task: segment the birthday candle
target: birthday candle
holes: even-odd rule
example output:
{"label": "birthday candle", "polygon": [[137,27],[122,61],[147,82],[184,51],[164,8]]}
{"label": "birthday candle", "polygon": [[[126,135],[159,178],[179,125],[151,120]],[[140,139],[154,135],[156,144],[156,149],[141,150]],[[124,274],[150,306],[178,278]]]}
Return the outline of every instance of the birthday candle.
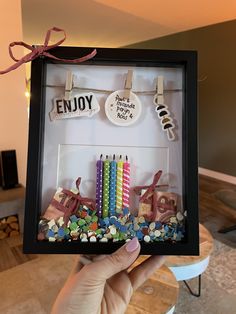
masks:
{"label": "birthday candle", "polygon": [[110,216],[115,215],[116,203],[116,179],[117,163],[115,160],[115,155],[113,155],[113,159],[110,164],[110,183],[109,200],[109,206]]}
{"label": "birthday candle", "polygon": [[100,161],[99,159],[96,164],[97,169],[97,173],[96,190],[96,208],[98,216],[101,217],[102,215],[102,200],[103,182],[103,167],[102,154],[100,157]]}
{"label": "birthday candle", "polygon": [[124,162],[123,167],[123,192],[122,196],[123,204],[123,208],[129,208],[129,203],[130,185],[130,163],[128,162],[128,158],[126,155],[126,162]]}
{"label": "birthday candle", "polygon": [[117,172],[116,189],[116,207],[118,210],[122,209],[122,198],[123,180],[123,161],[121,160],[122,156],[120,156],[120,160],[117,163]]}
{"label": "birthday candle", "polygon": [[108,160],[108,156],[106,156],[106,159],[103,164],[103,212],[102,217],[104,218],[108,216],[109,206],[109,187],[110,165],[110,161]]}

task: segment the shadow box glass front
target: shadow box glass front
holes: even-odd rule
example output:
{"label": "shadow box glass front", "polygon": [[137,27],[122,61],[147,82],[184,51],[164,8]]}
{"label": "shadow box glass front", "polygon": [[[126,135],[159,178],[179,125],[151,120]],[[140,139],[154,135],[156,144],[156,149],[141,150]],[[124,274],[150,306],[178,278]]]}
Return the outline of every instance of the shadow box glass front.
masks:
{"label": "shadow box glass front", "polygon": [[[134,237],[138,238],[141,244],[141,254],[162,255],[194,255],[199,253],[198,230],[197,121],[197,57],[194,51],[143,50],[99,48],[95,57],[82,63],[74,64],[52,60],[46,57],[39,57],[32,62],[27,182],[24,239],[24,253],[68,253],[109,254]],[[91,52],[90,48],[58,47],[49,52],[58,58],[74,59]]]}

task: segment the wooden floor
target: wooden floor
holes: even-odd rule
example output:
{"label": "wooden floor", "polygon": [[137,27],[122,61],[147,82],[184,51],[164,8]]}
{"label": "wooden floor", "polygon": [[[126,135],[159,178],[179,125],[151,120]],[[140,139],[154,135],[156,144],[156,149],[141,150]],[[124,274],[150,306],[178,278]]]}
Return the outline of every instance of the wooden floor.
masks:
{"label": "wooden floor", "polygon": [[220,190],[226,189],[231,190],[236,190],[236,185],[235,185],[221,181],[208,177],[202,175],[200,176],[199,177],[199,188],[200,206],[200,210],[201,210],[200,214],[204,217],[204,214],[210,214],[219,215],[225,219],[226,220],[236,219],[236,210],[231,208],[227,206],[223,203],[219,201],[214,197],[214,193]]}
{"label": "wooden floor", "polygon": [[1,240],[0,241],[0,272],[19,265],[38,257],[36,256],[38,255],[33,255],[23,254],[22,251],[22,245],[23,239],[22,241],[22,236],[17,236],[9,238],[8,238]]}
{"label": "wooden floor", "polygon": [[201,223],[205,225],[212,234],[214,238],[224,243],[233,247],[236,247],[236,231],[232,231],[226,234],[222,234],[218,232],[218,230],[236,224],[236,209],[231,208],[220,201],[214,196],[214,193],[220,190],[227,189],[232,190],[236,190],[236,185],[214,179],[206,176],[200,175],[199,178],[199,219]]}
{"label": "wooden floor", "polygon": [[[212,234],[214,238],[231,246],[236,247],[236,231],[233,231],[226,234],[217,233],[219,229],[236,224],[236,210],[228,207],[214,197],[214,193],[219,190],[224,189],[231,189],[236,190],[236,186],[228,183],[200,175],[199,178],[199,218],[201,223],[205,225]],[[8,238],[0,241],[0,272],[31,260],[38,257],[36,255],[24,255],[22,252],[22,239],[21,235],[16,237]]]}

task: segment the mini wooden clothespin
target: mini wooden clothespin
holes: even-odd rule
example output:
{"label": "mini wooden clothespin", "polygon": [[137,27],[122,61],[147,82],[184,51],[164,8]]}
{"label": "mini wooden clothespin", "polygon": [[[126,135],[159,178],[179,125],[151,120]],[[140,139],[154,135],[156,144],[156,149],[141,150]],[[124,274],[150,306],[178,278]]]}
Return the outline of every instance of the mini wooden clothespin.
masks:
{"label": "mini wooden clothespin", "polygon": [[132,88],[132,82],[133,74],[133,70],[128,70],[128,71],[125,83],[125,90],[124,97],[128,99],[130,98],[130,92]]}
{"label": "mini wooden clothespin", "polygon": [[163,105],[164,103],[164,86],[163,88],[164,84],[164,77],[162,76],[158,76],[156,82],[157,99],[157,104],[159,105]]}
{"label": "mini wooden clothespin", "polygon": [[71,94],[73,87],[73,75],[71,71],[68,71],[67,74],[66,79],[65,90],[65,94],[64,98],[65,100],[69,100],[71,98]]}

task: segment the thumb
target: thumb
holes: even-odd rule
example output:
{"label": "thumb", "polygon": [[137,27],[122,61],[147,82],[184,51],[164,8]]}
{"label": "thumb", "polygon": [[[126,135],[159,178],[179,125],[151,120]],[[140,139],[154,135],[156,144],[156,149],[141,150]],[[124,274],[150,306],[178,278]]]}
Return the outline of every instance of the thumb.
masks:
{"label": "thumb", "polygon": [[133,238],[132,240],[128,242],[119,249],[114,253],[108,256],[107,256],[103,259],[93,263],[87,266],[93,267],[96,271],[96,274],[97,280],[106,280],[123,270],[128,269],[136,259],[138,257],[140,250],[140,246],[139,242],[137,238]]}

